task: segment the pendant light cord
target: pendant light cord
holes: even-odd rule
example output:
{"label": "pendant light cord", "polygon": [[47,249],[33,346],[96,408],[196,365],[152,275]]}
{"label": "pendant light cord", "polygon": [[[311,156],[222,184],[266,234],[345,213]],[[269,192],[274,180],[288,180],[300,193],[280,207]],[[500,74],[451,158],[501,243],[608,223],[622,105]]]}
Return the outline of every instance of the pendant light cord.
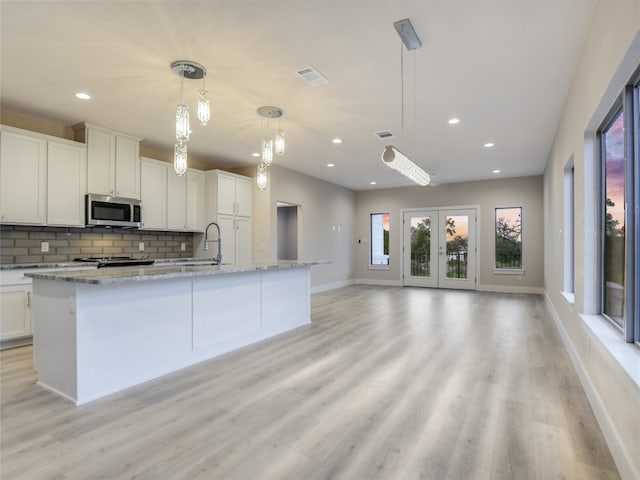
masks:
{"label": "pendant light cord", "polygon": [[403,43],[401,39],[400,44],[400,48],[401,52],[400,59],[400,64],[401,76],[400,74],[401,82],[401,131],[403,140],[404,142],[404,119],[405,115],[404,106],[404,56]]}

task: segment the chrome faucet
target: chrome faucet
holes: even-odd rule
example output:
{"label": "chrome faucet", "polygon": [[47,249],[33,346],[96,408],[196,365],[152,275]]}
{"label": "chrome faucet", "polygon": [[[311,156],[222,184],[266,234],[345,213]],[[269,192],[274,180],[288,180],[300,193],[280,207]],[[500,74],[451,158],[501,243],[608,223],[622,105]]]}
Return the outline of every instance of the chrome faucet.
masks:
{"label": "chrome faucet", "polygon": [[[220,228],[218,224],[214,222],[207,225],[205,232],[204,247],[204,251],[208,251],[208,244],[211,242],[217,243],[217,255],[215,259],[218,265],[221,265],[222,260],[221,247],[221,237]],[[208,240],[208,231],[210,226],[214,225],[217,228],[217,240]]]}

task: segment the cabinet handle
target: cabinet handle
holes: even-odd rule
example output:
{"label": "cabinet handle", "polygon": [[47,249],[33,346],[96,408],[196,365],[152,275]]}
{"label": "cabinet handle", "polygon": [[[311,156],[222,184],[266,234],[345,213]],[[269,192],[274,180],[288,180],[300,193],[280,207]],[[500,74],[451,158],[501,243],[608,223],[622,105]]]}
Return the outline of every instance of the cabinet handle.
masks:
{"label": "cabinet handle", "polygon": [[31,308],[31,292],[29,291],[27,291],[27,308]]}

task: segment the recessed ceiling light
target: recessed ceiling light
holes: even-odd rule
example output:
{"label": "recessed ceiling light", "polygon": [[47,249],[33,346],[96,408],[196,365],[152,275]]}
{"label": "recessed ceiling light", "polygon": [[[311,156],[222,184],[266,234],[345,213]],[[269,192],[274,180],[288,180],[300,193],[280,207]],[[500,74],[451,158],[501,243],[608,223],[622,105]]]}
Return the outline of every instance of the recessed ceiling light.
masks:
{"label": "recessed ceiling light", "polygon": [[460,123],[460,119],[456,118],[452,118],[447,122],[451,125],[454,125]]}
{"label": "recessed ceiling light", "polygon": [[327,167],[331,168],[335,166],[336,165],[332,163],[328,163],[327,166]]}
{"label": "recessed ceiling light", "polygon": [[484,147],[489,148],[493,147],[496,144],[489,142],[487,143],[486,144],[485,142]]}
{"label": "recessed ceiling light", "polygon": [[92,97],[88,94],[83,92],[79,92],[74,95],[79,99],[86,100],[92,99],[90,98]]}
{"label": "recessed ceiling light", "polygon": [[257,152],[253,152],[251,155],[253,156],[251,157],[259,157],[260,155],[261,154]]}
{"label": "recessed ceiling light", "polygon": [[375,185],[378,183],[374,181],[372,181],[371,180],[370,185]]}
{"label": "recessed ceiling light", "polygon": [[501,173],[501,170],[499,169],[495,169],[491,172],[495,174]]}
{"label": "recessed ceiling light", "polygon": [[342,139],[338,138],[334,138],[333,140],[332,138],[332,143],[336,144],[340,144],[342,143]]}

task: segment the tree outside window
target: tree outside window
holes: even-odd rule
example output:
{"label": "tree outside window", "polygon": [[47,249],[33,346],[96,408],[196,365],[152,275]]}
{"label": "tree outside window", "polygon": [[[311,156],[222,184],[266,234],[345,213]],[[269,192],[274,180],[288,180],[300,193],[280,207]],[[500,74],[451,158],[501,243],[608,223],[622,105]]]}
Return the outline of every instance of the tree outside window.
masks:
{"label": "tree outside window", "polygon": [[496,269],[522,269],[522,207],[512,207],[508,208],[495,208],[495,265]]}

